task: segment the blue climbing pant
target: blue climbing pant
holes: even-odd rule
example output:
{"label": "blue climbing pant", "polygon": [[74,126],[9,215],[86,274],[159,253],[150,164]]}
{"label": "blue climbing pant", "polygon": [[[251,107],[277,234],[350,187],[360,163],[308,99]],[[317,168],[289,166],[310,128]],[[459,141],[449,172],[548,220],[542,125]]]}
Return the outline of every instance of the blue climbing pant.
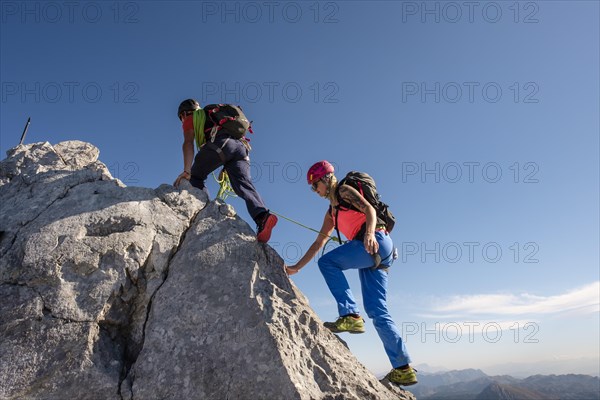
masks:
{"label": "blue climbing pant", "polygon": [[[363,302],[367,316],[371,318],[385,349],[392,366],[396,368],[410,363],[410,358],[400,334],[387,309],[386,301],[388,277],[388,272],[382,269],[371,270],[374,263],[372,256],[365,249],[363,241],[353,240],[327,253],[319,259],[318,264],[327,284],[337,303],[339,315],[342,316],[353,313],[359,314],[360,312],[343,271],[350,269],[358,269],[362,292]],[[393,261],[393,243],[389,235],[382,231],[376,231],[375,236],[379,246],[379,253],[382,259],[381,265],[391,265]]]}

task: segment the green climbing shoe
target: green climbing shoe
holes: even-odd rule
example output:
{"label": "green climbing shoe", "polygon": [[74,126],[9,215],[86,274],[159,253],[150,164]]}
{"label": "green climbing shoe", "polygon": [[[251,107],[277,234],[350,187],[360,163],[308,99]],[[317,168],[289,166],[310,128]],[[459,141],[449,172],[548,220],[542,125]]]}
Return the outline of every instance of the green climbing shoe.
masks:
{"label": "green climbing shoe", "polygon": [[409,366],[408,368],[402,369],[397,368],[392,370],[386,377],[390,382],[397,385],[408,386],[418,383],[416,374],[416,370]]}
{"label": "green climbing shoe", "polygon": [[348,332],[354,334],[365,333],[364,321],[362,317],[357,318],[350,315],[346,316],[340,317],[334,322],[325,322],[324,326],[334,333]]}

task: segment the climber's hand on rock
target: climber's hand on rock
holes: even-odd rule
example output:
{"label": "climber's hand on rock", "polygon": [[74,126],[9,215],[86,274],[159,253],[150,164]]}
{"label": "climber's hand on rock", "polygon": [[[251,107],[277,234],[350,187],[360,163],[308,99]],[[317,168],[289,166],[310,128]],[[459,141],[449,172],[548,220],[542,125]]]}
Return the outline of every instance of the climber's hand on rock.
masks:
{"label": "climber's hand on rock", "polygon": [[179,183],[180,185],[182,179],[189,180],[191,177],[190,173],[186,172],[188,171],[183,171],[177,178],[174,183],[173,186],[175,186],[177,188],[179,187]]}
{"label": "climber's hand on rock", "polygon": [[292,275],[296,274],[302,268],[300,268],[295,265],[290,266],[286,265],[285,266],[285,267],[287,274],[291,276]]}

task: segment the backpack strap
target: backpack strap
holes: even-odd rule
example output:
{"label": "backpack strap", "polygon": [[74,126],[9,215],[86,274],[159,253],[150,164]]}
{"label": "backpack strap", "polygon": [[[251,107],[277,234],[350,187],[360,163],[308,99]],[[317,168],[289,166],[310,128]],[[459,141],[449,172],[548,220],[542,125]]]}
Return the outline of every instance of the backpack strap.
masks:
{"label": "backpack strap", "polygon": [[216,152],[219,156],[222,162],[224,163],[226,162],[226,158],[224,153],[222,149],[229,139],[228,137],[223,144],[223,146],[219,147],[212,142],[214,141],[210,141],[205,144],[206,147]]}
{"label": "backpack strap", "polygon": [[[338,225],[338,221],[339,205],[335,207],[335,227],[338,240],[338,243],[343,243],[341,239],[341,237]],[[332,209],[330,205],[330,210],[332,213]]]}
{"label": "backpack strap", "polygon": [[[338,184],[335,191],[335,196],[338,201],[338,206],[336,206],[336,210],[338,208],[342,208],[349,209],[360,212],[360,210],[352,205],[352,204],[346,201],[342,198],[341,197],[339,191],[341,186],[345,184],[345,178],[338,183]],[[361,187],[361,189],[360,193],[364,196]],[[353,186],[347,185],[351,187]]]}
{"label": "backpack strap", "polygon": [[[344,183],[346,179],[342,179],[338,184],[335,191],[335,196],[339,204],[335,208],[335,226],[338,239],[340,244],[342,243],[339,229],[338,224],[338,214],[340,210],[345,209],[349,209],[354,211],[361,212],[356,207],[342,199],[339,193],[340,188]],[[358,232],[352,240],[358,240],[364,238],[364,234],[366,231],[366,222]]]}
{"label": "backpack strap", "polygon": [[[224,165],[227,162],[226,157],[222,149],[230,139],[233,139],[231,137],[227,137],[221,146],[221,147],[215,145],[213,141],[206,142],[204,146],[214,151],[218,154],[220,158]],[[245,156],[242,160],[250,161],[250,160],[249,156]]]}

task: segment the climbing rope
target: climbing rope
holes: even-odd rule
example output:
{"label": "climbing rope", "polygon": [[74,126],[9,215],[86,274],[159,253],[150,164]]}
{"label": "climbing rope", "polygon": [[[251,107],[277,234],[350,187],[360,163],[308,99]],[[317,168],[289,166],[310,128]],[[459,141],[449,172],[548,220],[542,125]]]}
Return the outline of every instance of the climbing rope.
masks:
{"label": "climbing rope", "polygon": [[222,169],[219,175],[219,177],[215,176],[214,170],[213,172],[213,176],[215,180],[219,185],[219,190],[216,197],[224,201],[229,197],[239,197],[235,193],[233,189],[228,175],[226,171]]}
{"label": "climbing rope", "polygon": [[318,234],[324,236],[328,238],[328,242],[323,246],[326,247],[327,243],[332,240],[335,242],[342,244],[337,237],[328,236],[315,229],[312,228],[292,219],[276,212],[272,210],[269,210],[269,212],[287,220],[302,227],[317,233]]}
{"label": "climbing rope", "polygon": [[329,236],[326,235],[317,230],[303,224],[290,218],[278,213],[273,211],[274,210],[269,210],[269,212],[289,221],[302,227],[317,233],[320,235],[327,237],[328,239],[325,243],[322,250],[321,255],[322,256],[324,255],[327,248],[328,244],[332,241],[342,244],[337,237]]}
{"label": "climbing rope", "polygon": [[[218,178],[213,171],[213,176],[215,180],[219,185],[219,190],[216,197],[224,201],[229,197],[238,197],[235,193],[231,185],[227,172],[223,169],[220,173]],[[330,241],[333,241],[338,243],[343,244],[337,237],[329,236],[326,235],[317,230],[310,227],[290,218],[276,212],[269,210],[272,214],[274,214],[304,228],[310,230],[328,238],[327,242],[323,245],[323,254],[326,248]]]}

